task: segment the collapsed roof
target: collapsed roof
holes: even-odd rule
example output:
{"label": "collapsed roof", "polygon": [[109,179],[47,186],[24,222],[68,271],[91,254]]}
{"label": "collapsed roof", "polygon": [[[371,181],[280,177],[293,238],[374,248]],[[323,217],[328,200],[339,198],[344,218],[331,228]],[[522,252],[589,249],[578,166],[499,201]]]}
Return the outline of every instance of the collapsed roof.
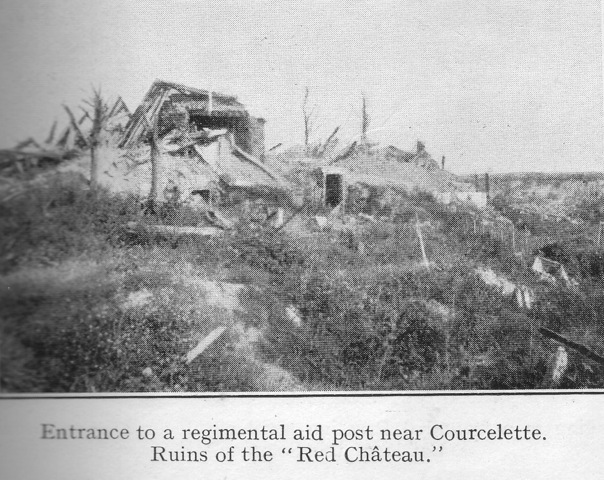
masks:
{"label": "collapsed roof", "polygon": [[[178,83],[156,80],[152,85],[127,125],[119,145],[121,147],[130,147],[135,145],[145,138],[161,115],[162,109],[167,104],[177,105],[183,108],[186,112],[189,122],[192,126],[218,128],[228,128],[232,131],[238,120],[255,120],[265,122],[261,119],[255,119],[249,115],[243,104],[238,101],[236,97],[190,87]],[[211,117],[214,121],[212,125],[200,125],[197,120],[201,117]]]}
{"label": "collapsed roof", "polygon": [[[249,188],[263,186],[274,188],[281,187],[283,181],[262,162],[264,155],[264,120],[250,115],[244,106],[236,97],[156,79],[126,126],[117,146],[130,150],[146,146],[154,129],[160,144],[163,181],[171,182],[181,190],[187,191],[205,189],[207,185],[220,185],[226,188]],[[168,179],[170,172],[177,172],[176,177]]]}

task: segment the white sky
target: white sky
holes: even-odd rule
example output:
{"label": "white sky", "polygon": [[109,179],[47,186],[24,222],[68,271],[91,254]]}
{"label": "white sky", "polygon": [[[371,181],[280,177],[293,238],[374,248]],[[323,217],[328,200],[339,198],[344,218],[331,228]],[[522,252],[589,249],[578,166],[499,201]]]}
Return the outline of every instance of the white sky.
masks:
{"label": "white sky", "polygon": [[255,114],[266,117],[267,145],[301,143],[303,136],[301,105],[305,85],[309,85],[320,125],[314,138],[325,138],[335,126],[342,125],[342,137],[351,138],[359,133],[361,92],[366,92],[372,122],[370,139],[411,149],[419,138],[436,159],[446,154],[448,168],[455,172],[512,171],[562,171],[603,170],[601,14],[599,0],[497,0],[293,1],[160,1],[6,0],[0,4],[0,146],[9,146],[31,135],[43,140],[55,118],[64,119],[61,104],[75,105],[99,84],[107,95],[121,94],[132,111],[156,77],[236,95]]}

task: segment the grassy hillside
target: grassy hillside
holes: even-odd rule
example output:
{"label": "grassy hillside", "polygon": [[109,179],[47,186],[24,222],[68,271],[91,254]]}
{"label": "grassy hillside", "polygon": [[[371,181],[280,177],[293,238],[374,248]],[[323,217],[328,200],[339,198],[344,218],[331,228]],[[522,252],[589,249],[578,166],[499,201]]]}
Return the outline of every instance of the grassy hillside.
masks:
{"label": "grassy hillside", "polygon": [[[537,332],[543,325],[602,352],[603,279],[599,271],[578,276],[579,289],[539,282],[504,242],[462,228],[463,212],[448,211],[424,194],[408,194],[388,218],[363,222],[346,218],[343,227],[312,228],[312,219],[300,216],[283,229],[261,228],[244,215],[232,231],[210,238],[150,234],[125,228],[128,221],[156,224],[194,225],[197,212],[174,204],[143,217],[140,199],[99,193],[94,198],[74,179],[60,177],[0,206],[0,234],[3,244],[0,284],[2,334],[1,385],[3,391],[196,391],[396,389],[512,389],[547,387],[552,356],[558,346]],[[558,386],[572,388],[601,387],[603,368],[570,350],[569,367]],[[481,278],[476,268],[489,268],[513,282],[529,285],[537,295],[534,307],[528,311]],[[220,325],[227,327],[222,337],[188,365],[182,356]],[[423,266],[415,221],[419,217],[431,268]],[[215,293],[210,285],[238,285],[237,295]]]}

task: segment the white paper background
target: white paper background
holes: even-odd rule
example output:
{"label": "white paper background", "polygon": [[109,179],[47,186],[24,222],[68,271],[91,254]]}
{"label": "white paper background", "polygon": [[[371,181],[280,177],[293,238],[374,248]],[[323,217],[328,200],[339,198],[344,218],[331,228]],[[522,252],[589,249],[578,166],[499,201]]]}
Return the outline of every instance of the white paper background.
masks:
{"label": "white paper background", "polygon": [[[256,479],[291,478],[449,478],[544,479],[565,478],[600,479],[604,470],[602,451],[604,439],[604,394],[569,394],[562,395],[400,396],[273,397],[140,398],[0,400],[0,425],[1,479],[40,479],[192,478],[205,479],[243,478]],[[155,429],[160,437],[163,429],[210,428],[214,425],[225,428],[276,427],[283,422],[290,433],[297,427],[323,425],[324,442],[285,442],[223,441],[204,447],[199,441],[140,441],[135,439],[108,441],[41,440],[41,423],[51,423],[59,427],[125,427],[133,431],[139,426]],[[432,462],[419,464],[393,463],[297,463],[295,455],[282,455],[281,448],[302,445],[325,449],[331,445],[330,428],[364,428],[374,426],[376,438],[380,428],[424,428],[423,442],[389,442],[388,447],[399,450],[424,450]],[[208,450],[211,458],[215,451],[233,444],[238,453],[244,445],[273,450],[275,457],[271,463],[244,463],[239,460],[233,463],[151,462],[151,445],[158,444],[177,450],[183,445],[192,450]],[[540,429],[548,440],[542,441],[434,442],[425,431],[438,422],[451,428],[468,428],[525,425]],[[354,443],[370,448],[379,443],[374,440]],[[430,453],[434,445],[443,447],[442,453]]]}

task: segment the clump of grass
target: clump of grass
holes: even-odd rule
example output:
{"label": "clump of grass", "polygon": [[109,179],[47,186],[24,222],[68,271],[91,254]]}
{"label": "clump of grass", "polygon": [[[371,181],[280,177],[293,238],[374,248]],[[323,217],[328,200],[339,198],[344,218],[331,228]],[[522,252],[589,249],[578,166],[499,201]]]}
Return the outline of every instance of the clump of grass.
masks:
{"label": "clump of grass", "polygon": [[121,246],[121,234],[127,221],[137,218],[140,209],[138,199],[134,197],[121,197],[113,196],[103,191],[99,191],[94,194],[82,188],[81,181],[75,177],[57,176],[45,183],[32,187],[27,196],[22,195],[7,203],[0,204],[0,234],[6,247],[5,254],[0,261],[0,269],[5,272],[25,263],[50,264],[85,253],[90,257],[106,252],[117,246]]}
{"label": "clump of grass", "polygon": [[[603,309],[600,258],[567,248],[569,261],[581,273],[583,291],[544,289],[547,293],[528,315],[472,273],[476,261],[490,264],[496,270],[517,274],[519,262],[501,242],[464,231],[462,215],[444,209],[427,196],[416,193],[401,196],[399,204],[383,206],[373,201],[368,211],[393,217],[394,223],[377,221],[359,231],[323,231],[312,236],[255,227],[243,221],[232,231],[216,238],[168,238],[139,232],[133,236],[123,227],[129,220],[194,225],[197,213],[177,205],[162,206],[150,216],[141,217],[140,199],[115,197],[101,191],[91,196],[73,178],[44,185],[29,198],[4,206],[0,227],[13,240],[11,257],[3,257],[2,269],[9,274],[0,279],[2,311],[2,389],[13,391],[137,391],[259,390],[303,385],[316,389],[455,389],[530,388],[541,387],[553,346],[538,336],[537,327],[543,325],[579,340],[597,350]],[[246,301],[245,324],[261,332],[260,359],[238,345],[238,333],[231,331],[191,365],[184,365],[181,355],[214,325],[217,316],[209,308],[200,314],[199,296],[176,278],[202,274],[208,277],[254,285]],[[570,366],[560,386],[602,386],[601,370],[572,353]],[[430,271],[419,264],[420,255],[414,223],[416,216],[429,223],[422,230],[432,264]],[[148,306],[124,307],[124,297],[142,289],[154,296]],[[285,309],[295,306],[303,322],[295,326]]]}
{"label": "clump of grass", "polygon": [[[448,270],[436,272],[413,270],[384,276],[358,277],[354,280],[344,274],[334,276],[328,269],[317,269],[283,283],[279,299],[263,319],[265,332],[262,352],[269,361],[278,363],[306,384],[319,385],[324,389],[492,389],[537,388],[542,385],[552,348],[537,334],[537,327],[544,322],[529,317],[512,302],[504,299],[496,289],[483,283],[467,264],[457,264]],[[284,301],[297,307],[303,322],[297,327],[287,318]],[[429,308],[429,301],[438,301],[451,315],[444,316]]]}

